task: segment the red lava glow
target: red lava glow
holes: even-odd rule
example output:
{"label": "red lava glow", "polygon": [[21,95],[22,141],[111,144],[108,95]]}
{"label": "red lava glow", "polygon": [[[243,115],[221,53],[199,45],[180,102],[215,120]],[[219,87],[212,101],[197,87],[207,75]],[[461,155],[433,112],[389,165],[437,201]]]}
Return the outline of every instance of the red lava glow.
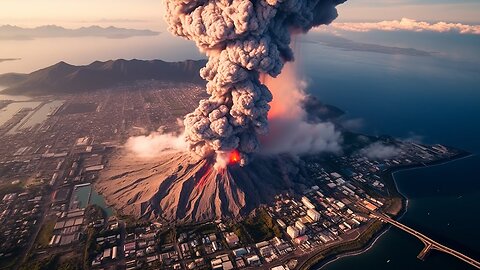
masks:
{"label": "red lava glow", "polygon": [[275,78],[265,74],[260,74],[260,81],[268,87],[273,96],[273,100],[269,104],[271,107],[268,113],[268,120],[279,119],[288,119],[298,114],[298,104],[303,99],[303,95],[298,91],[293,91],[299,87],[296,77],[295,66],[288,62],[284,67],[281,74]]}
{"label": "red lava glow", "polygon": [[214,171],[212,166],[208,165],[202,168],[204,171],[201,177],[196,184],[195,188],[200,188],[200,189],[204,187],[208,181],[210,179],[213,172]]}
{"label": "red lava glow", "polygon": [[236,150],[233,150],[230,154],[229,159],[229,163],[231,164],[235,164],[239,163],[241,159],[239,151],[235,149]]}

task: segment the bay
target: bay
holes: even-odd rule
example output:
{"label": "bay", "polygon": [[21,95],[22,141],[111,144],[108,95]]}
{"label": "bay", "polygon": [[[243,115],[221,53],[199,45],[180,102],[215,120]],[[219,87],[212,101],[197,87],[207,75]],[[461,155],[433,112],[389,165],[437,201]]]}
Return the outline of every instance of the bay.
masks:
{"label": "bay", "polygon": [[[480,153],[480,92],[478,88],[480,77],[476,68],[472,69],[470,63],[463,65],[461,60],[445,57],[425,57],[346,51],[315,44],[304,44],[301,66],[309,83],[308,91],[327,103],[335,105],[347,111],[346,118],[360,119],[363,124],[357,131],[378,135],[387,134],[395,137],[416,140],[426,143],[439,143],[464,149],[474,154]],[[476,259],[480,259],[480,235],[477,229],[478,201],[480,197],[480,166],[480,156],[473,156],[441,165],[397,172],[393,175],[400,191],[408,200],[407,212],[401,217],[400,221],[435,239]],[[472,269],[472,267],[451,256],[434,251],[422,262],[416,256],[424,246],[419,240],[395,228],[387,230],[366,252],[359,255],[344,257],[324,265],[318,264],[313,269],[320,268],[330,270],[351,269]],[[450,46],[446,53],[456,46],[455,41],[441,46]],[[480,49],[476,49],[476,58],[480,54]]]}

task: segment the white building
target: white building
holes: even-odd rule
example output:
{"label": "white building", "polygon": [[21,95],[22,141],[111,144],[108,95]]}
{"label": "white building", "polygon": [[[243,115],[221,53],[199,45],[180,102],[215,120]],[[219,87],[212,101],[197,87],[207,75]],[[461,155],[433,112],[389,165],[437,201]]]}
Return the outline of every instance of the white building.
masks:
{"label": "white building", "polygon": [[299,230],[299,235],[303,235],[305,233],[306,229],[306,225],[300,221],[298,219],[295,223],[295,227]]}
{"label": "white building", "polygon": [[254,256],[247,257],[247,263],[250,265],[259,265],[260,263],[260,258],[256,255],[252,255]]}
{"label": "white building", "polygon": [[307,197],[303,196],[301,200],[304,205],[308,208],[310,209],[314,209],[315,207]]}
{"label": "white building", "polygon": [[318,212],[314,209],[308,209],[307,211],[307,215],[315,222],[319,220],[321,216],[319,212]]}
{"label": "white building", "polygon": [[288,226],[287,229],[287,234],[293,239],[299,236],[299,231],[296,227],[290,226]]}

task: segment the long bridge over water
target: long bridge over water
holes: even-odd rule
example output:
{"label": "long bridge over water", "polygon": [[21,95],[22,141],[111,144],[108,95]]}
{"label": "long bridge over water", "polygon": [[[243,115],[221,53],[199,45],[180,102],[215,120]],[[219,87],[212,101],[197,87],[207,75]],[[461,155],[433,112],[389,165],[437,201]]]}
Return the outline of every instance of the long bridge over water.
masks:
{"label": "long bridge over water", "polygon": [[395,220],[384,214],[374,212],[370,214],[385,223],[388,223],[414,236],[420,240],[425,246],[422,250],[417,257],[422,260],[423,260],[430,250],[437,250],[451,255],[469,264],[478,269],[480,269],[480,262],[477,261],[467,256],[460,252],[443,245],[419,232]]}

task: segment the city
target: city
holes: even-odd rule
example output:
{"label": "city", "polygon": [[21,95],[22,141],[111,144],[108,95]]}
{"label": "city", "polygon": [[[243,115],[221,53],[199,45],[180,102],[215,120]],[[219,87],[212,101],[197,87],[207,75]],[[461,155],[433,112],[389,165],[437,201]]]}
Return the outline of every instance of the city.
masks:
{"label": "city", "polygon": [[[244,269],[255,268],[282,270],[287,269],[306,269],[316,262],[348,251],[361,249],[385,227],[379,219],[371,216],[372,212],[379,211],[394,217],[402,212],[404,201],[390,176],[394,169],[418,166],[440,162],[466,155],[463,151],[440,145],[431,146],[385,137],[374,138],[379,144],[394,145],[398,155],[384,159],[369,159],[358,151],[362,147],[353,143],[344,155],[310,155],[302,158],[315,185],[306,188],[303,195],[293,194],[278,194],[270,205],[262,205],[246,217],[189,224],[179,224],[135,219],[128,215],[116,214],[95,190],[94,184],[104,168],[109,166],[109,160],[130,136],[147,134],[161,127],[168,131],[177,131],[177,120],[190,111],[204,95],[204,89],[195,85],[172,85],[150,80],[98,91],[39,100],[37,105],[29,110],[20,109],[0,127],[3,144],[0,165],[1,178],[0,195],[1,236],[0,259],[2,269],[25,269],[35,267],[54,267],[58,269]],[[54,101],[58,101],[46,111],[42,107]],[[41,119],[31,125],[24,125],[31,119]],[[349,136],[362,139],[366,135],[350,134]],[[4,107],[22,102],[3,102]],[[43,119],[35,113],[47,115]]]}

